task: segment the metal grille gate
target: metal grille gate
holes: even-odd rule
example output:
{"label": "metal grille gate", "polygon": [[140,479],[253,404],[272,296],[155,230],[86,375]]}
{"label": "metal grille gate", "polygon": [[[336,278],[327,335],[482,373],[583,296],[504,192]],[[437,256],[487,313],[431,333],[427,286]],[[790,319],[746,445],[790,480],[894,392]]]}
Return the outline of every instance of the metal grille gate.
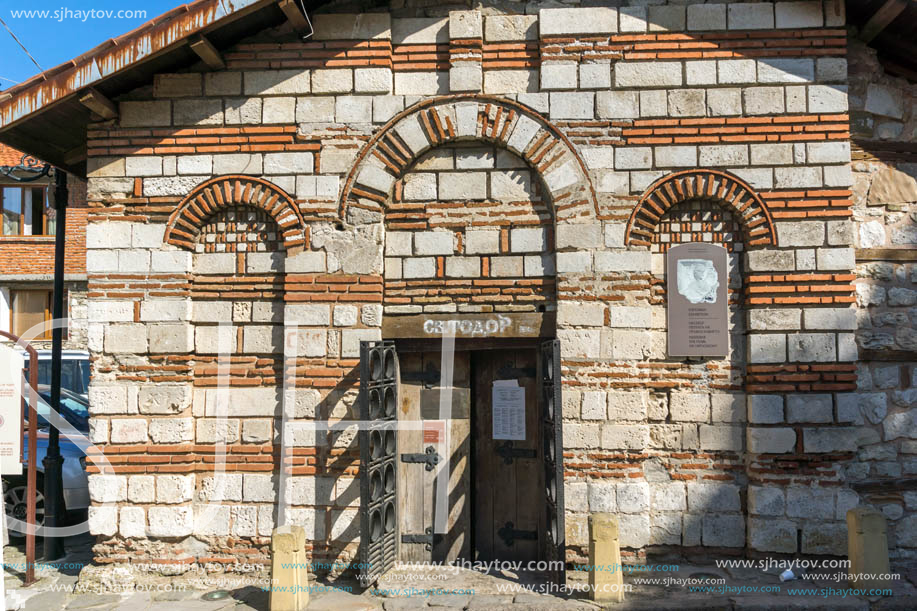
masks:
{"label": "metal grille gate", "polygon": [[398,522],[396,492],[396,458],[397,454],[395,425],[397,416],[399,367],[394,343],[390,341],[361,341],[360,356],[360,417],[363,422],[359,432],[360,460],[361,524],[360,560],[362,567],[358,572],[361,584],[366,587],[392,567],[396,559]]}
{"label": "metal grille gate", "polygon": [[544,405],[544,417],[542,422],[544,446],[544,478],[546,491],[546,517],[545,558],[548,563],[548,577],[550,582],[560,585],[565,585],[565,530],[564,507],[563,469],[562,405],[560,359],[560,341],[555,339],[541,343],[539,363],[539,377]]}

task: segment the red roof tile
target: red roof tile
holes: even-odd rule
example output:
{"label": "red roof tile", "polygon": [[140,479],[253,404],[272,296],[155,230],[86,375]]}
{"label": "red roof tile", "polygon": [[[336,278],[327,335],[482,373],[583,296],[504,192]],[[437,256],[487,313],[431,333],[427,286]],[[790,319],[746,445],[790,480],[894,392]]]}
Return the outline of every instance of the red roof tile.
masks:
{"label": "red roof tile", "polygon": [[0,143],[0,166],[14,166],[19,164],[23,154],[22,152]]}

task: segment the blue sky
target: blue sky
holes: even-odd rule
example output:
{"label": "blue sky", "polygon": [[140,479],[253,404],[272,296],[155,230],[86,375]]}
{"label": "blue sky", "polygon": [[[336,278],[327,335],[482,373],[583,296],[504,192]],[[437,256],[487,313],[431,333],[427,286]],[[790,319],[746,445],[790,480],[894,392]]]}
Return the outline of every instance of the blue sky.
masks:
{"label": "blue sky", "polygon": [[[150,19],[191,0],[0,0],[0,17],[21,41],[43,69],[47,70],[73,58],[111,38],[127,33]],[[0,24],[0,90],[14,86],[14,81],[23,81],[38,73],[38,69],[5,29]],[[47,11],[47,17],[13,15],[19,11]],[[137,17],[117,16],[118,11],[146,11],[146,16]],[[93,10],[99,12],[111,11],[111,16],[105,13],[100,16],[86,18],[85,12]]]}

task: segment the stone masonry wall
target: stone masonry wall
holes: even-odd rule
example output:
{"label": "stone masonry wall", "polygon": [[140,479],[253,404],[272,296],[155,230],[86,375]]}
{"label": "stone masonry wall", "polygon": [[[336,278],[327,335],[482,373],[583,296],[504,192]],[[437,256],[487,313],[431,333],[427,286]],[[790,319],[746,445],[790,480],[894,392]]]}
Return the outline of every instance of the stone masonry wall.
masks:
{"label": "stone masonry wall", "polygon": [[[87,265],[90,278],[90,345],[94,355],[92,438],[110,465],[93,467],[91,530],[100,537],[96,557],[109,563],[154,559],[263,559],[276,510],[279,435],[294,446],[291,516],[307,527],[315,557],[352,559],[359,539],[356,431],[280,431],[281,381],[294,367],[299,377],[288,411],[301,422],[355,419],[359,340],[380,338],[383,315],[509,307],[556,309],[563,357],[568,560],[585,558],[587,511],[617,511],[627,558],[658,552],[845,554],[844,512],[857,501],[845,485],[860,439],[843,397],[857,386],[845,29],[831,1],[542,9],[537,15],[495,15],[461,10],[444,17],[394,18],[387,13],[315,15],[315,36],[304,42],[284,28],[263,33],[224,52],[225,71],[164,74],[120,100],[121,119],[93,125],[88,133],[91,175]],[[662,247],[675,236],[731,245],[732,351],[726,359],[675,360],[666,356]],[[239,243],[227,211],[262,210],[257,221],[282,238],[273,252],[219,251],[217,245]],[[220,366],[231,371],[231,394],[212,387]],[[285,364],[280,328],[298,326]],[[223,447],[230,460],[223,475],[213,467]],[[225,499],[212,520],[204,502]],[[690,218],[691,211],[718,211],[716,218]],[[212,418],[222,412],[230,419],[225,431]]]}
{"label": "stone masonry wall", "polygon": [[847,476],[861,491],[861,501],[881,510],[889,521],[889,535],[894,557],[913,560],[917,554],[917,493],[901,483],[917,473],[917,306],[917,165],[917,115],[914,110],[917,85],[885,75],[872,50],[861,44],[850,45],[850,69],[854,215],[857,250],[857,339],[861,356],[857,373],[858,393],[846,398],[860,425],[858,461],[848,469]]}

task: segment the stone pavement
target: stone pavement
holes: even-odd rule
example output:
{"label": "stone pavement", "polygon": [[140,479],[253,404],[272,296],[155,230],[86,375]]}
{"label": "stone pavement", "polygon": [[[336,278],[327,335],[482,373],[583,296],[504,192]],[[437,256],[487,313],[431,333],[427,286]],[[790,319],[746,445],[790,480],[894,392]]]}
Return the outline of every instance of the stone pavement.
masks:
{"label": "stone pavement", "polygon": [[[870,599],[858,596],[824,595],[821,589],[832,588],[837,591],[849,586],[835,582],[801,579],[781,584],[776,570],[766,573],[756,569],[721,569],[711,566],[683,565],[675,572],[625,576],[625,584],[632,587],[622,603],[605,608],[624,611],[664,610],[681,611],[722,609],[748,611],[785,609],[826,611],[917,610],[917,569],[902,572],[902,579],[892,583],[893,596]],[[111,569],[89,566],[81,571],[75,566],[91,564],[93,538],[85,535],[67,540],[67,555],[60,570],[38,570],[39,581],[28,588],[23,588],[24,545],[4,547],[7,610],[33,611],[268,611],[268,594],[255,584],[224,591],[218,600],[206,600],[208,594],[221,595],[212,588],[179,590],[181,579],[162,577],[150,582],[155,590],[116,593],[80,592],[80,588],[94,588],[97,584],[115,583],[110,579]],[[526,588],[538,588],[539,582],[533,577],[509,573],[489,574],[457,569],[400,569],[389,572],[378,585],[379,592],[363,591],[355,581],[344,578],[311,584],[318,589],[312,595],[308,611],[397,611],[427,608],[509,611],[595,611],[602,607],[584,599],[580,591],[571,597],[541,594]],[[733,590],[693,594],[675,580],[721,578]],[[586,573],[570,571],[568,582],[572,589],[586,585]],[[647,578],[668,579],[668,584],[644,585],[638,582]],[[789,595],[788,590],[812,589],[812,594],[801,596]],[[761,593],[763,588],[781,588],[777,592]]]}

